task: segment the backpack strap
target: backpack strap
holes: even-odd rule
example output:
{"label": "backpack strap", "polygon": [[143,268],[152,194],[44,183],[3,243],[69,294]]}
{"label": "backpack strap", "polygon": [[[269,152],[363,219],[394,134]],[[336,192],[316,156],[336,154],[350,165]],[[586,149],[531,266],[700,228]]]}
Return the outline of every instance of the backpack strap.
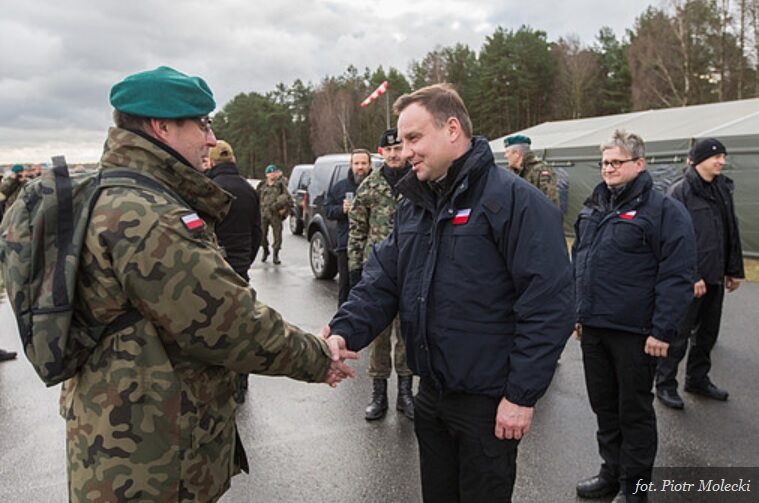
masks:
{"label": "backpack strap", "polygon": [[[163,193],[188,208],[192,208],[181,197],[165,185],[154,179],[131,170],[115,168],[100,172],[98,175],[100,181],[108,179],[123,179],[125,178],[133,180],[137,186],[147,188],[159,193]],[[145,317],[132,305],[129,309],[117,317],[107,325],[101,336],[101,338],[115,333],[136,323]],[[97,195],[90,200],[90,210],[89,214],[91,214],[98,199]],[[99,183],[98,193],[108,187],[117,185],[104,185]],[[127,184],[123,185],[119,184],[118,186],[130,187]]]}

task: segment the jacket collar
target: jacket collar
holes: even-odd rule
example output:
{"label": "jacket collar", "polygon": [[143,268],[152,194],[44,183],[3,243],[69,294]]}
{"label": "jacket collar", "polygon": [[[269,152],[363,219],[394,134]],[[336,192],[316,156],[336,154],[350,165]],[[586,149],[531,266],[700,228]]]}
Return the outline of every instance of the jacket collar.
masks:
{"label": "jacket collar", "polygon": [[[445,200],[454,199],[487,171],[494,162],[492,151],[487,141],[482,137],[472,137],[470,149],[459,158],[453,161],[446,176],[453,176],[452,180],[448,182],[452,190],[447,191]],[[417,179],[412,169],[399,181],[396,187],[403,195],[416,205],[421,206],[434,213],[436,206],[435,202],[436,198],[433,190],[427,182],[422,182]]]}
{"label": "jacket collar", "polygon": [[623,190],[617,196],[613,204],[610,200],[612,193],[604,181],[597,185],[591,195],[585,202],[585,206],[597,209],[602,209],[613,210],[623,206],[631,204],[641,200],[642,196],[653,188],[653,179],[648,171],[642,171],[637,177],[627,184]]}
{"label": "jacket collar", "polygon": [[232,197],[203,174],[193,168],[178,154],[168,147],[153,139],[148,139],[141,135],[125,129],[113,127],[109,129],[99,169],[126,168],[155,179],[175,192],[195,210],[217,221],[222,220],[228,212]]}
{"label": "jacket collar", "polygon": [[239,170],[235,163],[230,161],[217,164],[211,169],[207,172],[207,176],[212,179],[218,176],[223,175],[240,175]]}

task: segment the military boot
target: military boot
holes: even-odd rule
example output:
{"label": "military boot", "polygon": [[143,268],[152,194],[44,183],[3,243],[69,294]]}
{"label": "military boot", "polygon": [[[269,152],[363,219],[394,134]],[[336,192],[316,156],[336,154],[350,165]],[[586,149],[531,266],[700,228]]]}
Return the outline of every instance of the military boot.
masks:
{"label": "military boot", "polygon": [[268,248],[263,248],[263,252],[262,259],[261,257],[262,262],[266,262],[268,258],[269,254],[269,252]]}
{"label": "military boot", "polygon": [[276,265],[282,264],[279,258],[279,250],[274,250],[273,255],[273,263]]}
{"label": "military boot", "polygon": [[387,380],[374,378],[373,381],[373,389],[371,402],[365,412],[365,419],[370,421],[379,419],[385,416],[388,408],[387,385]]}
{"label": "military boot", "polygon": [[412,390],[412,376],[398,376],[398,392],[396,409],[400,411],[408,418],[414,420],[414,402]]}

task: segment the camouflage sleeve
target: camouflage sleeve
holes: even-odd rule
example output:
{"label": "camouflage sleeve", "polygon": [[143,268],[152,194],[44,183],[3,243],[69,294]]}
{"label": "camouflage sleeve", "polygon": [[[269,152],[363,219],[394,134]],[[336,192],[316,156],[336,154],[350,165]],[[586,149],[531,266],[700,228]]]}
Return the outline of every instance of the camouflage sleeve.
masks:
{"label": "camouflage sleeve", "polygon": [[539,177],[538,187],[557,207],[560,206],[559,195],[557,185],[557,180],[555,172],[551,169],[544,167],[540,170]]}
{"label": "camouflage sleeve", "polygon": [[174,342],[187,354],[209,364],[222,366],[241,373],[249,372],[270,375],[284,375],[295,379],[312,382],[324,382],[330,363],[329,353],[324,341],[286,323],[276,311],[256,300],[255,292],[234,272],[222,257],[206,224],[189,231],[180,218],[193,212],[150,192],[132,189],[114,188],[103,193],[92,216],[88,240],[96,239],[101,246],[103,256],[97,259],[107,264],[110,260],[115,274],[129,300],[161,333],[163,338]]}
{"label": "camouflage sleeve", "polygon": [[6,200],[14,191],[20,182],[17,176],[9,176],[0,183],[0,201]]}
{"label": "camouflage sleeve", "polygon": [[370,212],[369,193],[367,189],[367,185],[362,183],[359,187],[348,214],[349,224],[349,234],[347,247],[348,263],[349,271],[359,270],[363,267],[364,261],[364,251],[369,235],[370,228],[369,223]]}

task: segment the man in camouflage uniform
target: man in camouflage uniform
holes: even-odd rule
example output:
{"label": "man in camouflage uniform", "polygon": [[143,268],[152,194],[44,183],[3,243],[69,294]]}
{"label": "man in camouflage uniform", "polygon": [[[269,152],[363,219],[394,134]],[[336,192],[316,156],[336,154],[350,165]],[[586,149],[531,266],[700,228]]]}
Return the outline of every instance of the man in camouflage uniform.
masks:
{"label": "man in camouflage uniform", "polygon": [[141,186],[104,188],[92,211],[81,257],[74,317],[87,326],[106,325],[130,310],[137,313],[136,322],[104,337],[75,376],[63,383],[60,410],[66,421],[69,497],[71,502],[172,501],[214,502],[229,488],[231,477],[248,467],[236,428],[234,392],[238,374],[247,372],[285,376],[304,381],[334,383],[351,372],[338,360],[331,362],[324,341],[286,323],[276,311],[257,301],[255,291],[226,263],[213,236],[213,226],[227,214],[231,197],[200,172],[203,157],[216,142],[207,114],[216,107],[210,90],[203,80],[163,67],[129,76],[110,90],[116,127],[110,128],[99,167],[103,171],[121,167],[150,178],[174,193]]}
{"label": "man in camouflage uniform", "polygon": [[548,167],[539,159],[535,155],[530,149],[531,139],[523,135],[516,135],[505,138],[504,143],[505,148],[504,155],[508,163],[509,168],[516,174],[536,187],[544,193],[556,206],[560,206],[559,199],[559,193],[557,187],[557,178],[552,168]]}
{"label": "man in camouflage uniform", "polygon": [[265,168],[266,179],[258,185],[257,190],[259,197],[261,213],[262,241],[263,254],[262,261],[266,261],[269,255],[269,243],[268,239],[269,227],[272,227],[273,241],[273,264],[280,264],[279,252],[282,244],[282,221],[288,216],[293,205],[292,198],[277,166],[270,165]]}
{"label": "man in camouflage uniform", "polygon": [[[393,128],[384,132],[379,142],[385,165],[380,169],[375,169],[360,185],[349,213],[348,262],[350,272],[351,286],[357,284],[361,277],[361,272],[373,245],[383,240],[392,232],[395,207],[402,196],[393,187],[410,169],[401,157],[402,146],[397,134],[397,129]],[[394,355],[396,372],[398,376],[398,392],[396,408],[412,420],[414,416],[414,408],[412,390],[412,373],[407,364],[404,342],[400,332],[400,324],[397,317],[373,342],[371,348],[371,360],[368,374],[373,380],[373,389],[371,401],[365,412],[365,419],[374,420],[384,417],[388,408],[387,382],[392,370],[391,354],[392,344],[391,336],[394,328],[396,341]]]}

